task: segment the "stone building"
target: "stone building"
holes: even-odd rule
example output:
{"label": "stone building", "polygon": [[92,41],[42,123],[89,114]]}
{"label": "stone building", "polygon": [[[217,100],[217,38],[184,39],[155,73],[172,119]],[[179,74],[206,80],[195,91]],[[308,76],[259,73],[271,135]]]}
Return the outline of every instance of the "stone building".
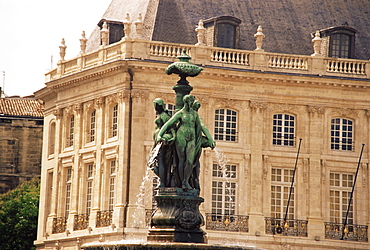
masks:
{"label": "stone building", "polygon": [[33,97],[6,97],[0,99],[0,187],[0,193],[4,193],[14,188],[21,183],[36,176],[40,176],[41,170],[41,152],[42,144],[43,116],[42,105],[38,100]]}
{"label": "stone building", "polygon": [[[152,208],[152,183],[147,177],[146,163],[153,143],[154,116],[153,99],[161,97],[171,110],[176,103],[172,87],[179,79],[163,72],[185,48],[192,61],[205,69],[199,76],[189,79],[193,94],[202,104],[199,113],[215,138],[217,145],[216,150],[204,149],[201,160],[201,195],[205,200],[201,208],[205,221],[208,243],[250,245],[270,249],[369,249],[368,237],[370,190],[369,180],[370,76],[370,20],[369,16],[370,2],[357,0],[351,1],[263,1],[241,0],[217,1],[113,0],[89,39],[81,37],[81,54],[65,61],[66,49],[65,40],[60,47],[61,57],[57,68],[48,72],[46,86],[34,94],[45,102],[45,115],[40,212],[36,249],[77,249],[91,243],[106,243],[127,239],[145,239],[148,231],[147,216]],[[355,182],[355,187],[352,198],[352,187]]]}

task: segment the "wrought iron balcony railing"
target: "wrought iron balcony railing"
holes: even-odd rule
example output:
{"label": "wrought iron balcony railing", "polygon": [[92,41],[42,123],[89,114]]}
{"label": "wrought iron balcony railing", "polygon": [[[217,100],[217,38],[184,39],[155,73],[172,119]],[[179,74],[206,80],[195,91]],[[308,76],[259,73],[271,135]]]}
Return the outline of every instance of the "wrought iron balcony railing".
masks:
{"label": "wrought iron balcony railing", "polygon": [[74,216],[74,223],[73,230],[83,230],[88,228],[89,218],[89,214],[78,214]]}
{"label": "wrought iron balcony railing", "polygon": [[283,220],[285,219],[265,217],[265,230],[266,234],[280,234],[286,236],[287,236],[308,237],[307,231],[307,227],[308,221],[306,220],[301,220],[289,219],[285,221]]}
{"label": "wrought iron balcony railing", "polygon": [[145,209],[146,216],[145,217],[145,225],[149,227],[150,225],[151,227],[151,219],[153,214],[155,210],[156,209]]}
{"label": "wrought iron balcony railing", "polygon": [[97,213],[96,222],[96,227],[106,227],[111,225],[112,224],[112,220],[113,210],[106,210],[102,211],[98,211]]}
{"label": "wrought iron balcony railing", "polygon": [[67,217],[56,217],[58,218],[53,218],[53,222],[52,233],[54,234],[58,233],[62,233],[66,231]]}
{"label": "wrought iron balcony railing", "polygon": [[346,225],[344,228],[344,224],[340,223],[325,222],[325,239],[346,240],[351,241],[368,242],[368,226],[364,225],[358,225],[352,224]]}
{"label": "wrought iron balcony railing", "polygon": [[206,214],[206,229],[212,230],[223,231],[232,231],[247,232],[249,231],[248,226],[248,221],[249,217],[248,216],[240,215],[232,215],[210,214]]}

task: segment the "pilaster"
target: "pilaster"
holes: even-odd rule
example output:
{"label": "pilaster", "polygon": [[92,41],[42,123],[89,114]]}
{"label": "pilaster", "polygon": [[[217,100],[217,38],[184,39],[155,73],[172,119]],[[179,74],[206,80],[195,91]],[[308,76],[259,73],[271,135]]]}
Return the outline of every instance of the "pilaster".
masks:
{"label": "pilaster", "polygon": [[250,101],[252,125],[251,132],[251,153],[250,162],[251,166],[250,171],[250,191],[251,193],[249,219],[249,228],[252,228],[257,231],[264,232],[264,225],[265,225],[263,213],[263,192],[262,194],[263,186],[263,159],[262,155],[263,145],[263,123],[264,113],[267,108],[267,103],[263,102]]}
{"label": "pilaster", "polygon": [[308,145],[310,158],[307,166],[309,179],[308,180],[308,228],[308,233],[309,237],[314,238],[318,235],[321,239],[325,238],[323,214],[322,215],[323,205],[323,200],[326,197],[323,192],[324,191],[322,181],[323,181],[322,177],[325,172],[325,165],[322,165],[321,155],[322,149],[323,151],[322,145],[324,145],[323,122],[323,116],[326,110],[322,107],[314,106],[308,106],[309,126],[309,134],[308,138],[309,142],[305,145]]}

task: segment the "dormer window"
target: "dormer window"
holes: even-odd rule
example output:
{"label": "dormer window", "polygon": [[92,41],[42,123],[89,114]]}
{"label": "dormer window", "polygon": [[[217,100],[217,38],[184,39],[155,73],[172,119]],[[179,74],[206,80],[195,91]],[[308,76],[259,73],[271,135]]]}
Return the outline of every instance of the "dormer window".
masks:
{"label": "dormer window", "polygon": [[109,40],[108,44],[116,43],[117,42],[121,40],[124,35],[124,26],[122,22],[121,21],[111,20],[102,19],[99,23],[98,25],[101,29],[102,27],[104,22],[107,22],[109,33]]}
{"label": "dormer window", "polygon": [[324,45],[324,49],[323,54],[329,57],[342,58],[354,58],[355,46],[355,35],[357,31],[353,28],[346,26],[339,26],[330,28],[319,31],[323,39]]}
{"label": "dormer window", "polygon": [[206,29],[206,41],[207,45],[211,46],[227,48],[238,48],[240,28],[239,27],[241,20],[237,18],[229,16],[222,16],[213,18],[203,21],[204,25]]}

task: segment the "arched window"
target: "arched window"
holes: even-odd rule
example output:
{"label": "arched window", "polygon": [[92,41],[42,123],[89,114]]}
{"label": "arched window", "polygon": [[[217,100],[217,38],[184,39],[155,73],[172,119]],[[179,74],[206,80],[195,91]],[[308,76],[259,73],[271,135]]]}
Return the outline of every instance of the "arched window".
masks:
{"label": "arched window", "polygon": [[214,138],[215,140],[226,141],[237,141],[237,112],[229,109],[217,109],[219,110],[215,110],[215,121],[214,134]]}
{"label": "arched window", "polygon": [[333,27],[326,29],[321,30],[320,33],[324,43],[326,48],[324,54],[330,57],[341,58],[354,58],[355,46],[355,39],[356,29],[352,28],[348,26],[336,26],[338,27]]}
{"label": "arched window", "polygon": [[336,118],[331,120],[331,149],[334,150],[343,150],[352,151],[353,149],[353,121],[348,119],[340,118]]}
{"label": "arched window", "polygon": [[287,114],[274,114],[273,117],[273,132],[272,141],[273,145],[292,146],[296,145],[295,144],[295,117],[291,115]]}

